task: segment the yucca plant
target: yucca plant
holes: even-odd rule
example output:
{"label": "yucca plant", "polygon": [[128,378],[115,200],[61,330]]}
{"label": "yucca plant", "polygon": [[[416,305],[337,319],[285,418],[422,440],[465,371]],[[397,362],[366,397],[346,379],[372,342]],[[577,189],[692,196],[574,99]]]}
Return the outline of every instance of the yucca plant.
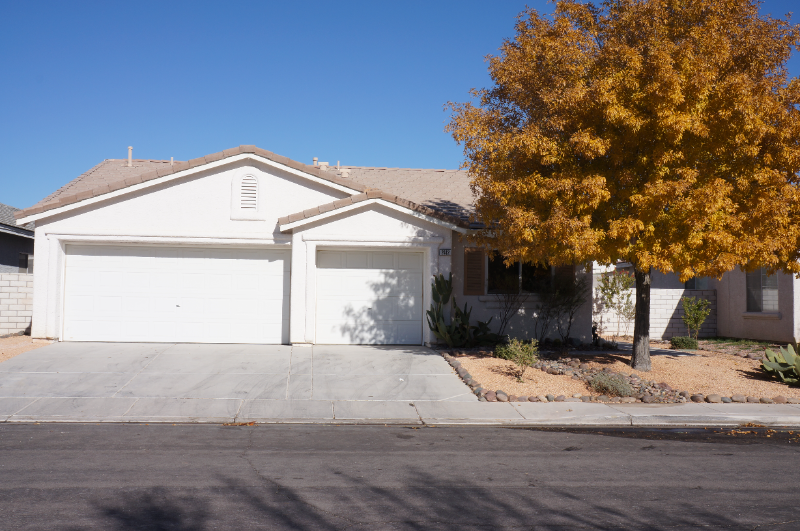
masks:
{"label": "yucca plant", "polygon": [[784,383],[791,384],[797,384],[800,380],[800,357],[796,353],[793,346],[790,343],[786,348],[780,347],[780,352],[776,353],[771,350],[767,349],[765,355],[767,359],[762,361],[762,367],[767,373],[780,378]]}

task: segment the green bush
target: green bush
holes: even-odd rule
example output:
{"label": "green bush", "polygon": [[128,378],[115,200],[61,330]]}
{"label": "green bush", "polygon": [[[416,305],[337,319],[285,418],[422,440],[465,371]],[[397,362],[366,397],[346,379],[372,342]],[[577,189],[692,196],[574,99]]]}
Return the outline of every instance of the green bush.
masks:
{"label": "green bush", "polygon": [[517,366],[517,381],[523,381],[524,371],[538,359],[538,344],[536,340],[532,340],[527,343],[515,338],[510,340],[507,344],[498,345],[495,351],[495,356],[504,359],[514,362]]}
{"label": "green bush", "polygon": [[697,339],[691,337],[678,336],[670,338],[670,342],[672,349],[681,349],[698,350],[698,343]]}
{"label": "green bush", "polygon": [[612,374],[601,372],[591,378],[590,385],[594,391],[610,396],[615,396],[624,397],[633,396],[634,390],[630,383],[623,377],[617,374]]}
{"label": "green bush", "polygon": [[692,331],[695,330],[694,339],[697,340],[703,323],[710,313],[710,302],[705,299],[697,299],[694,297],[684,297],[681,299],[684,311],[682,319],[688,330],[689,337],[693,336]]}
{"label": "green bush", "polygon": [[800,356],[797,355],[791,343],[785,350],[782,346],[778,354],[768,349],[765,352],[766,361],[762,361],[762,369],[770,375],[779,377],[782,382],[789,384],[796,384],[800,382]]}

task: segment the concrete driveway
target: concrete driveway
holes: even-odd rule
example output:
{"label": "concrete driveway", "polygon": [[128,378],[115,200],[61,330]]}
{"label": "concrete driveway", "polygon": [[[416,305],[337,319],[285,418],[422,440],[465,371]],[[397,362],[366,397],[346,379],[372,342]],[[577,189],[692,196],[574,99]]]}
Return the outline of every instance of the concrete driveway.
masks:
{"label": "concrete driveway", "polygon": [[20,355],[0,364],[0,420],[15,421],[149,421],[153,422],[283,420],[319,421],[372,419],[419,420],[415,402],[445,401],[478,402],[441,356],[423,347],[319,346],[172,344],[132,343],[56,343]]}

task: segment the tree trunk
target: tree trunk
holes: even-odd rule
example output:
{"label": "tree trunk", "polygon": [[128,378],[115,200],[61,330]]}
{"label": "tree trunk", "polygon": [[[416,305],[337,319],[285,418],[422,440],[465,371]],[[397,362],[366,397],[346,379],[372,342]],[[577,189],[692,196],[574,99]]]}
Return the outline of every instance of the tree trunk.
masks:
{"label": "tree trunk", "polygon": [[635,267],[634,271],[636,292],[634,333],[633,346],[633,351],[631,363],[632,368],[641,371],[651,371],[651,364],[649,342],[650,310],[651,270],[644,272]]}

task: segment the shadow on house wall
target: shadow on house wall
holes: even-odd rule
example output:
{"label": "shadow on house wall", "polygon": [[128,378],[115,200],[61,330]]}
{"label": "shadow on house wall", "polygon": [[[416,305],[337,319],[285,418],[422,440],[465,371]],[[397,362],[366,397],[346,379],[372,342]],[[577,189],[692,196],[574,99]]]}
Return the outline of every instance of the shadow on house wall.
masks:
{"label": "shadow on house wall", "polygon": [[[681,300],[684,297],[693,297],[709,300],[711,312],[704,322],[699,333],[700,337],[714,337],[718,335],[717,326],[717,289],[698,290],[686,289],[678,282],[671,282],[667,275],[662,274],[658,285],[665,286],[680,285],[678,288],[655,287],[656,281],[651,289],[650,322],[650,338],[666,340],[676,336],[688,336],[688,331],[683,321],[684,312]],[[605,306],[596,289],[593,298],[593,319],[601,333],[620,336],[633,334],[634,326],[633,320],[620,319],[617,315]],[[635,302],[635,290],[630,290],[631,297]]]}

